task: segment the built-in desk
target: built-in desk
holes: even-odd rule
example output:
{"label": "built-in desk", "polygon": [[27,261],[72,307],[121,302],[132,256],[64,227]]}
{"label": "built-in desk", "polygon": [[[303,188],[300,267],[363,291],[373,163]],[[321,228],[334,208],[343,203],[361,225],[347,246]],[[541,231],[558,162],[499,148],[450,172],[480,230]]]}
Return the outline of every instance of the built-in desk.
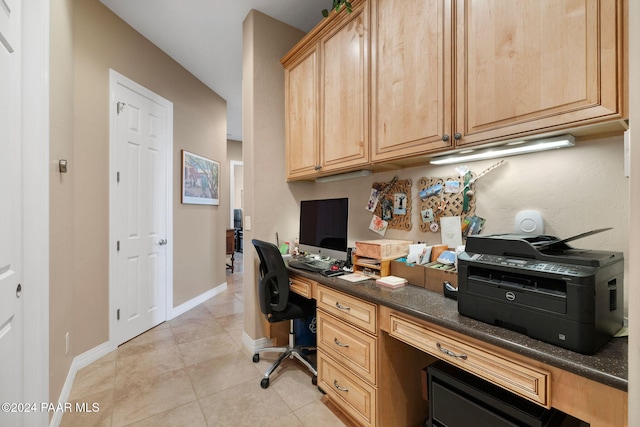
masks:
{"label": "built-in desk", "polygon": [[[545,407],[553,407],[588,423],[593,427],[627,426],[628,353],[627,338],[614,338],[593,356],[584,355],[530,338],[524,335],[462,316],[457,312],[457,302],[434,292],[410,285],[396,289],[380,287],[372,280],[356,283],[352,283],[336,278],[328,278],[316,273],[290,269],[294,284],[291,289],[300,294],[317,299],[318,288],[332,289],[377,305],[377,328],[376,381],[377,391],[375,412],[377,416],[371,424],[380,426],[417,425],[426,417],[426,403],[422,400],[420,375],[422,368],[437,358],[456,364],[445,352],[435,351],[428,345],[437,343],[449,350],[444,344],[456,346],[480,357],[464,368],[512,391],[524,391],[518,393]],[[504,378],[486,378],[496,372],[491,368],[497,368]]]}

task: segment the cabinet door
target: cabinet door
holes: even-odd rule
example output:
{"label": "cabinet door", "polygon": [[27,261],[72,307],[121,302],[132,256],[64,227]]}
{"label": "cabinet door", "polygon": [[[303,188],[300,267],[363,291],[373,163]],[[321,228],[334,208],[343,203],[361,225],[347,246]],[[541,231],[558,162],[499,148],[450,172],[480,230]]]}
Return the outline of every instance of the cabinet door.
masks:
{"label": "cabinet door", "polygon": [[318,143],[319,139],[318,119],[319,115],[319,94],[318,48],[316,44],[297,61],[285,69],[286,150],[287,178],[292,179],[297,177],[313,175],[317,170],[319,163]]}
{"label": "cabinet door", "polygon": [[451,35],[451,0],[373,0],[372,20],[372,161],[378,161],[414,155],[452,146],[451,129],[452,70]]}
{"label": "cabinet door", "polygon": [[455,130],[463,135],[459,145],[577,126],[620,118],[625,114],[623,104],[620,18],[621,1],[573,0],[485,0],[481,1],[458,0],[456,24],[457,31],[456,62],[456,117]]}
{"label": "cabinet door", "polygon": [[369,114],[368,89],[368,34],[369,30],[368,3],[358,6],[349,16],[344,12],[346,18],[321,40],[322,94],[322,120],[320,153],[322,168],[322,172],[368,164],[369,160],[369,127],[368,118]]}

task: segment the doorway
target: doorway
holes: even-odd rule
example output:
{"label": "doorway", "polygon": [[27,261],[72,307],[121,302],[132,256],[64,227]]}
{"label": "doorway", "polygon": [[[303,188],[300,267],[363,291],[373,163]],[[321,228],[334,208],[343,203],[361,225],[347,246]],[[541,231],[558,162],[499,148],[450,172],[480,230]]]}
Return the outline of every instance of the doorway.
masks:
{"label": "doorway", "polygon": [[110,339],[115,346],[121,344],[166,320],[172,308],[172,169],[173,135],[173,104],[167,100],[114,71],[110,69],[110,209]]}
{"label": "doorway", "polygon": [[243,213],[244,209],[243,190],[243,161],[230,160],[230,227],[235,229],[235,248],[236,252],[243,253]]}

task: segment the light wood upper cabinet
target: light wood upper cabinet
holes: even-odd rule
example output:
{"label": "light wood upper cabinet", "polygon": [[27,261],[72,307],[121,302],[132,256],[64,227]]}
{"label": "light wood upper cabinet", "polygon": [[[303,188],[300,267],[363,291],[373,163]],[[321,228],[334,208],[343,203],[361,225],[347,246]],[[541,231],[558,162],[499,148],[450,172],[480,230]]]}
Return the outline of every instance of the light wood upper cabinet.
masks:
{"label": "light wood upper cabinet", "polygon": [[285,91],[286,125],[286,161],[288,178],[292,178],[314,174],[319,163],[319,132],[318,119],[320,111],[319,86],[319,50],[316,44],[285,68]]}
{"label": "light wood upper cabinet", "polygon": [[456,11],[456,108],[455,131],[463,135],[457,145],[462,145],[495,140],[624,118],[626,113],[622,51],[622,2],[613,0],[594,1],[578,0],[500,0],[486,1],[458,0]]}
{"label": "light wood upper cabinet", "polygon": [[541,134],[561,133],[570,129],[625,120],[628,115],[625,13],[623,0],[354,0],[354,12],[333,14],[310,32],[282,61],[286,71],[288,179],[304,179],[368,166],[380,169],[394,163],[407,164],[419,162],[414,157],[432,155],[452,148],[483,144]]}
{"label": "light wood upper cabinet", "polygon": [[331,172],[355,168],[369,163],[369,61],[369,14],[367,2],[355,2],[352,14],[344,12],[328,18],[322,30],[315,30],[282,60],[285,68],[286,116],[287,176],[290,180],[320,176]]}
{"label": "light wood upper cabinet", "polygon": [[322,172],[354,166],[364,165],[369,162],[369,98],[368,33],[369,23],[368,2],[354,10],[348,20],[339,25],[321,40],[322,62],[321,60],[322,110],[321,142],[320,147]]}
{"label": "light wood upper cabinet", "polygon": [[451,147],[452,105],[451,0],[372,0],[372,86],[372,161],[379,161],[408,156]]}
{"label": "light wood upper cabinet", "polygon": [[619,0],[508,0],[372,0],[372,161],[376,163],[438,152],[453,147],[486,143],[624,119],[627,113],[623,51],[623,2]]}

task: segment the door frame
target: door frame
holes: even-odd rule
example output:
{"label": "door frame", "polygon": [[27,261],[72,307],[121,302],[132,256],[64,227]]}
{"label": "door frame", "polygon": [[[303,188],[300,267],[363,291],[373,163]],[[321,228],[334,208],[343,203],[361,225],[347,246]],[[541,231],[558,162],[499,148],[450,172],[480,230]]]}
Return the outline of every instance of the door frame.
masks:
{"label": "door frame", "polygon": [[173,187],[174,183],[173,174],[173,104],[169,101],[112,69],[109,69],[109,76],[110,87],[109,92],[109,157],[109,293],[109,341],[111,348],[116,348],[119,344],[116,339],[116,304],[115,298],[116,292],[117,252],[115,231],[117,227],[115,204],[116,197],[114,184],[117,178],[116,161],[117,129],[117,111],[116,86],[121,85],[145,96],[167,109],[167,142],[166,153],[167,189],[165,210],[167,227],[166,238],[168,242],[166,246],[165,283],[165,302],[166,308],[164,321],[173,318]]}
{"label": "door frame", "polygon": [[[50,3],[46,0],[22,2],[22,105],[20,115],[22,119],[22,168],[23,194],[30,196],[23,198],[23,265],[22,279],[24,285],[24,359],[23,390],[25,402],[49,402],[49,360],[49,265],[50,241],[49,237],[50,157],[49,75],[50,69]],[[47,425],[49,421],[47,410],[23,418],[27,426]]]}

